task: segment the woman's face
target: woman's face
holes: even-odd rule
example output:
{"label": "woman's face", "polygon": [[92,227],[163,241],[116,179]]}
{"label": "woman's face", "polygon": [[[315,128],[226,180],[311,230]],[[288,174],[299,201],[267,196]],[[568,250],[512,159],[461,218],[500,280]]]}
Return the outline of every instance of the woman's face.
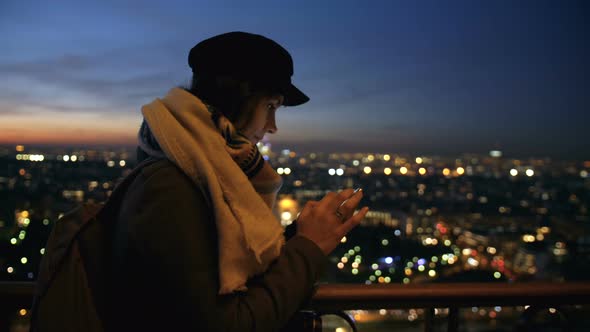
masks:
{"label": "woman's face", "polygon": [[266,133],[276,133],[278,129],[277,128],[275,114],[278,108],[282,105],[284,98],[279,95],[275,96],[264,96],[256,98],[246,105],[246,110],[240,113],[244,115],[238,118],[235,125],[238,130],[244,135],[254,144],[258,143],[263,138]]}

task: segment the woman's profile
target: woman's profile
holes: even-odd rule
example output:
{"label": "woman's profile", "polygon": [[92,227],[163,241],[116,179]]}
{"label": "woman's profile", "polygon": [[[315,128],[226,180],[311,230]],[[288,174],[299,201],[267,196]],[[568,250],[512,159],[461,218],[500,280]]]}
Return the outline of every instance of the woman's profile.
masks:
{"label": "woman's profile", "polygon": [[188,61],[192,71],[192,83],[188,88],[172,88],[168,94],[142,107],[143,121],[139,132],[138,158],[152,160],[133,181],[122,201],[114,231],[111,277],[114,287],[108,296],[109,320],[105,326],[112,330],[165,331],[180,330],[267,331],[280,330],[311,295],[329,253],[339,244],[342,237],[358,224],[368,211],[366,207],[355,212],[362,197],[362,191],[345,190],[327,193],[323,199],[306,203],[297,220],[291,235],[287,236],[271,211],[282,179],[261,155],[256,145],[264,136],[277,132],[276,114],[281,106],[292,107],[305,103],[310,99],[292,83],[293,61],[288,51],[268,37],[244,32],[229,32],[201,41],[190,50]]}

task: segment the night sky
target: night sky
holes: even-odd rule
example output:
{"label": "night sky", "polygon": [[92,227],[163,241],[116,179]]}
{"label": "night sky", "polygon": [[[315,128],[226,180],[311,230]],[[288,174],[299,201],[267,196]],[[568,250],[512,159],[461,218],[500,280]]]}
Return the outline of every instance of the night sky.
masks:
{"label": "night sky", "polygon": [[277,41],[290,51],[295,63],[294,83],[312,98],[303,106],[281,109],[278,114],[279,133],[266,138],[276,147],[302,151],[337,151],[456,155],[462,153],[483,153],[500,148],[506,156],[590,159],[590,140],[587,131],[590,103],[590,8],[586,1],[221,1],[32,1],[0,0],[0,144],[133,144],[141,118],[140,106],[166,94],[171,87],[188,84],[191,73],[187,63],[188,50],[199,41],[219,33],[238,30],[262,34]]}

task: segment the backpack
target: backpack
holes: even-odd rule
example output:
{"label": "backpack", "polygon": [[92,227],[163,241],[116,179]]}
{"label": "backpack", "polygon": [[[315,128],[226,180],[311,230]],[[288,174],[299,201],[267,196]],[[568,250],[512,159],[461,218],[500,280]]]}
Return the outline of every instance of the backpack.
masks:
{"label": "backpack", "polygon": [[62,332],[73,331],[105,332],[105,304],[109,281],[110,239],[111,231],[116,221],[121,201],[126,191],[143,167],[157,160],[149,158],[138,165],[114,190],[105,203],[83,203],[60,218],[55,224],[49,236],[41,262],[32,305],[31,332],[58,331]]}

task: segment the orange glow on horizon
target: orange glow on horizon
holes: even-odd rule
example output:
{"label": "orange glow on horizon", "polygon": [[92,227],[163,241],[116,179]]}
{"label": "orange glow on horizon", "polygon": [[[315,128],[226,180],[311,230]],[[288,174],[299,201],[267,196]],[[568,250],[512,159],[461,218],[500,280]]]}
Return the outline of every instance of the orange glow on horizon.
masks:
{"label": "orange glow on horizon", "polygon": [[4,132],[0,133],[0,144],[6,145],[21,144],[29,145],[42,144],[106,144],[125,145],[134,144],[137,139],[136,133],[126,132],[116,132],[96,129],[91,131],[64,131],[42,130],[23,130],[19,132]]}
{"label": "orange glow on horizon", "polygon": [[51,112],[42,114],[14,114],[0,117],[0,144],[30,145],[39,144],[62,144],[66,145],[79,144],[101,144],[124,145],[134,144],[141,120],[141,116],[118,116],[106,117],[102,115],[83,113],[66,113]]}

